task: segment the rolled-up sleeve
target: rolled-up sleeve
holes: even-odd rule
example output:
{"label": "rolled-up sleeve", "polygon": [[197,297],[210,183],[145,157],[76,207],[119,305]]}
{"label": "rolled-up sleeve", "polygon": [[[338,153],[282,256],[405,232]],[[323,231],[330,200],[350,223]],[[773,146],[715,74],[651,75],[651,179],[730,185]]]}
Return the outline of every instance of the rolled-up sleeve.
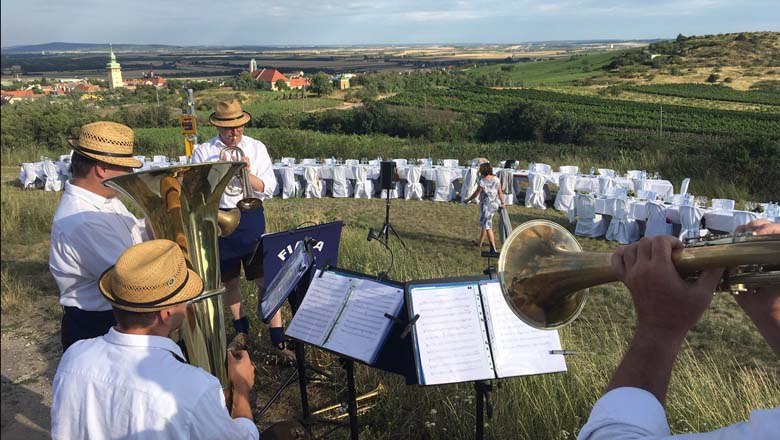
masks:
{"label": "rolled-up sleeve", "polygon": [[190,434],[190,439],[259,440],[260,436],[258,428],[252,420],[245,418],[232,418],[227,410],[222,390],[218,386],[209,388],[198,401],[191,415],[192,419]]}

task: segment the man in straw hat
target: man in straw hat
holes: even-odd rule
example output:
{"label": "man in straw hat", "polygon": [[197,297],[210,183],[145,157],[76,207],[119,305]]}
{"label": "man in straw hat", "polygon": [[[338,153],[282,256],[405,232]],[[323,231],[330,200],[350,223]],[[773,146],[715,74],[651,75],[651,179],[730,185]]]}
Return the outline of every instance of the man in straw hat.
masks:
{"label": "man in straw hat", "polygon": [[62,357],[53,382],[52,423],[52,439],[102,438],[215,439],[259,439],[259,431],[254,423],[248,396],[254,382],[254,369],[246,351],[229,352],[227,358],[228,375],[233,387],[233,407],[229,414],[221,386],[217,379],[203,370],[185,363],[181,348],[167,336],[184,322],[188,301],[200,295],[203,289],[202,279],[188,267],[184,256],[178,245],[168,240],[152,240],[129,247],[99,279],[99,292],[112,304],[117,323],[105,336],[77,342]]}
{"label": "man in straw hat", "polygon": [[[255,197],[262,200],[271,198],[277,186],[272,167],[272,162],[266,147],[262,142],[243,135],[244,126],[251,120],[251,115],[243,110],[237,100],[217,102],[216,111],[210,115],[209,122],[217,128],[218,135],[195,148],[192,157],[192,163],[210,162],[222,160],[244,160],[247,164],[250,184],[255,194],[242,194],[233,196],[224,193],[219,203],[221,209],[235,208],[240,200],[247,197]],[[221,277],[226,287],[225,300],[231,311],[236,335],[234,342],[241,346],[245,343],[249,330],[249,321],[241,311],[240,274],[242,265],[247,280],[254,280],[260,289],[263,284],[261,261],[250,264],[259,238],[265,231],[265,219],[262,211],[255,221],[251,222],[242,220],[237,230],[228,237],[219,239]],[[281,315],[280,311],[272,319],[270,323],[271,340],[285,360],[290,360],[291,354],[285,349]],[[226,147],[239,147],[244,153],[244,158],[233,157],[227,158],[221,154]]]}
{"label": "man in straw hat", "polygon": [[127,126],[112,122],[100,121],[81,126],[79,138],[68,140],[74,151],[71,160],[71,180],[65,183],[64,193],[54,214],[51,236],[49,267],[60,292],[60,303],[64,308],[62,320],[61,339],[64,350],[76,341],[103,335],[115,323],[110,304],[100,295],[97,284],[98,278],[105,269],[112,265],[123,251],[134,244],[140,243],[147,238],[143,221],[136,218],[117,197],[116,191],[103,185],[105,179],[126,174],[142,164],[133,156],[134,132]]}

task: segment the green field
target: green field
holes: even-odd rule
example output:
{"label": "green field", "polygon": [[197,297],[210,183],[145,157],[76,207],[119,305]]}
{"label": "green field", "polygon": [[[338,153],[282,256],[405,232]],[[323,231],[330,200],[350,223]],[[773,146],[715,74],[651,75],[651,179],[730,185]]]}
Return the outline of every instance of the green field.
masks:
{"label": "green field", "polygon": [[[568,358],[568,373],[504,380],[491,396],[496,411],[487,429],[486,438],[573,439],[605,385],[626,346],[634,318],[630,299],[622,285],[613,284],[595,288],[580,320],[560,331],[564,348],[580,350],[579,355]],[[690,335],[676,367],[668,399],[668,418],[675,433],[706,430],[745,419],[752,408],[780,405],[780,364],[729,296],[721,294]],[[16,182],[17,168],[2,167],[2,332],[10,337],[26,335],[31,321],[39,328],[51,328],[51,342],[29,347],[33,355],[58,349],[56,290],[47,268],[50,219],[60,194],[33,190],[23,191]],[[392,222],[406,243],[406,250],[390,239],[395,259],[389,275],[399,281],[480,274],[486,263],[468,242],[478,234],[476,205],[397,200],[392,203]],[[474,437],[473,390],[471,383],[431,387],[405,386],[401,377],[360,366],[357,370],[357,385],[360,392],[373,390],[380,381],[385,388],[375,407],[360,419],[366,425],[360,438],[373,439],[397,438],[466,439]],[[368,228],[382,225],[385,206],[383,200],[323,199],[274,199],[265,203],[269,231],[282,231],[305,222],[345,221],[338,263],[343,268],[369,273],[389,269],[390,256],[379,244],[364,240]],[[246,283],[243,287],[254,335],[261,331],[262,336],[250,342],[250,352],[258,367],[254,391],[257,403],[263,404],[289,372],[267,359],[269,348],[266,328],[255,318],[256,292]],[[263,428],[276,421],[295,418],[300,412],[297,390],[291,388],[258,424]],[[316,407],[338,400],[344,389],[343,375],[334,381],[310,385],[312,404]],[[509,213],[514,226],[534,218],[545,218],[572,228],[561,213],[510,206]],[[578,239],[585,250],[610,252],[616,245],[603,240]],[[338,371],[338,365],[331,356],[316,354],[319,363]],[[50,380],[43,374],[27,378],[25,383]],[[343,429],[334,438],[347,438]]]}
{"label": "green field", "polygon": [[722,101],[755,104],[762,104],[774,106],[780,106],[780,93],[774,92],[756,90],[742,91],[732,89],[726,86],[705,84],[656,84],[652,85],[632,86],[625,86],[626,90],[642,93],[685,98],[692,98],[717,101]]}
{"label": "green field", "polygon": [[603,67],[607,65],[613,58],[622,52],[592,53],[550,60],[521,62],[510,64],[497,64],[468,69],[469,74],[484,74],[488,75],[500,73],[508,75],[513,85],[526,86],[524,87],[558,84],[566,84],[574,81],[599,75],[604,73]]}

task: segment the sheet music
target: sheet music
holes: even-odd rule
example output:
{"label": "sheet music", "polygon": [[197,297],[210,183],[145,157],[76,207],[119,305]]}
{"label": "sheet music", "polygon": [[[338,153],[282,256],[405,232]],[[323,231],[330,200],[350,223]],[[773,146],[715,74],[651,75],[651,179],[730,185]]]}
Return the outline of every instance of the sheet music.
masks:
{"label": "sheet music", "polygon": [[373,364],[388,334],[392,324],[391,320],[383,315],[387,313],[397,317],[403,303],[403,290],[397,287],[387,285],[366,279],[358,279],[345,307],[324,347],[328,349],[362,361],[368,364]]}
{"label": "sheet music", "polygon": [[564,355],[551,355],[550,350],[561,350],[561,344],[557,330],[538,330],[526,324],[514,314],[505,300],[498,281],[482,282],[480,286],[485,304],[487,321],[496,372],[498,377],[505,377],[567,371]]}
{"label": "sheet music", "polygon": [[304,243],[300,240],[296,245],[293,254],[288,257],[281,269],[269,284],[260,303],[261,307],[261,318],[264,322],[268,322],[273,315],[283,303],[300,280],[302,275],[310,266]]}
{"label": "sheet music", "polygon": [[320,278],[321,270],[318,270],[315,275],[306,294],[285,333],[289,336],[317,346],[322,346],[343,307],[343,305],[350,290],[351,278],[332,272],[325,271]]}
{"label": "sheet music", "polygon": [[415,326],[416,345],[418,349],[420,382],[427,385],[489,379],[495,378],[488,346],[487,335],[482,317],[482,307],[479,303],[478,282],[472,283],[414,287],[410,288],[411,308],[411,315],[420,314]]}

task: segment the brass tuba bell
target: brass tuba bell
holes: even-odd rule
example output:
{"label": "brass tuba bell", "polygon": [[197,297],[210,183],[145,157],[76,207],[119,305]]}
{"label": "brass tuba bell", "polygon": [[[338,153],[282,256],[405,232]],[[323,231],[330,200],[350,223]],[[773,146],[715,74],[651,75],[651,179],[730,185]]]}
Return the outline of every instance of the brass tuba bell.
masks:
{"label": "brass tuba bell", "polygon": [[[574,236],[559,224],[544,220],[532,220],[517,227],[502,246],[497,268],[498,275],[503,294],[510,307],[519,318],[531,326],[541,329],[554,329],[568,324],[578,316],[585,304],[589,287],[612,282],[618,279],[611,267],[611,253],[583,252]],[[672,260],[680,274],[694,275],[697,271],[709,268],[728,267],[724,280],[727,290],[738,290],[748,287],[780,285],[780,234],[769,235],[738,235],[693,243],[672,253]]]}

